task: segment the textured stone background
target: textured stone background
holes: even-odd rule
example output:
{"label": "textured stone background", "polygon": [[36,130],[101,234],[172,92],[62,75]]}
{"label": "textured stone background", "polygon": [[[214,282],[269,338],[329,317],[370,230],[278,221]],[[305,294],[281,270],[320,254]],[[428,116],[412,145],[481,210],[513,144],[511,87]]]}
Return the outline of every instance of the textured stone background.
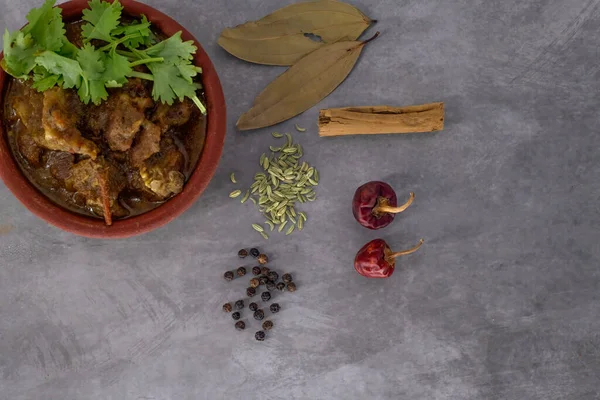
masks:
{"label": "textured stone background", "polygon": [[[260,220],[256,211],[228,198],[232,170],[245,185],[250,182],[260,155],[271,142],[270,129],[240,135],[233,124],[263,87],[284,70],[235,60],[215,45],[220,29],[254,19],[289,2],[274,0],[147,0],[185,25],[203,44],[217,66],[227,99],[229,126],[225,152],[214,180],[194,207],[170,225],[142,237],[111,242],[78,238],[49,226],[29,213],[0,183],[0,399],[97,400],[299,399],[600,399],[600,247],[598,243],[600,223],[600,117],[600,0],[476,1],[409,0],[353,1],[370,16],[379,20],[382,36],[368,47],[350,77],[321,107],[382,104],[405,105],[444,100],[447,106],[447,130],[437,134],[319,139],[316,131],[317,107],[276,129],[292,130],[295,122],[310,129],[296,136],[305,147],[306,158],[321,170],[319,201],[304,207],[310,219],[304,231],[291,237],[276,235],[266,244],[249,225]],[[274,269],[294,272],[299,286],[298,292],[277,297],[284,310],[274,318],[275,328],[263,344],[253,341],[254,320],[248,333],[235,332],[231,319],[219,311],[223,301],[236,299],[245,286],[239,282],[228,285],[220,278],[224,270],[241,264],[234,255],[239,247],[260,246],[272,256]],[[387,180],[404,196],[415,190],[417,203],[388,229],[374,233],[361,228],[351,216],[350,201],[356,186],[370,179]],[[422,251],[403,259],[393,278],[383,281],[365,280],[352,270],[353,255],[366,241],[381,236],[400,249],[426,238]],[[14,29],[23,24],[27,10],[41,1],[0,0],[0,26]]]}

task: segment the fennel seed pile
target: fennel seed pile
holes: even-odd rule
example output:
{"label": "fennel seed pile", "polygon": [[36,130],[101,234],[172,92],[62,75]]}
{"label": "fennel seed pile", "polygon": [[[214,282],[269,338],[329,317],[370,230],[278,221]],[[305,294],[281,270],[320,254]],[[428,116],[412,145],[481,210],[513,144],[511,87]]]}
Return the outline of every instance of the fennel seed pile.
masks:
{"label": "fennel seed pile", "polygon": [[[285,136],[287,140],[281,147],[270,146],[271,154],[262,154],[259,162],[263,171],[255,174],[253,183],[241,199],[241,203],[251,200],[266,218],[265,225],[272,231],[285,232],[286,236],[297,230],[302,230],[307,219],[306,213],[296,211],[296,203],[312,202],[317,198],[314,188],[319,182],[319,174],[317,170],[306,162],[299,161],[303,155],[303,150],[301,144],[294,144],[292,136],[288,132]],[[252,228],[268,240],[267,228],[259,224],[253,224]],[[241,195],[241,191],[237,190],[231,193],[230,197],[234,198]],[[283,138],[284,134],[273,133],[273,138]]]}

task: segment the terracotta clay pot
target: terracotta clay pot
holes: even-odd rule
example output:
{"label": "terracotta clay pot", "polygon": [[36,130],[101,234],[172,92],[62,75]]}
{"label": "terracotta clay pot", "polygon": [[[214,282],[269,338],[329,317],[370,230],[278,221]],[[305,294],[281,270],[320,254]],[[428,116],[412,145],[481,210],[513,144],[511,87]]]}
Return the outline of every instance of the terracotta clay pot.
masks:
{"label": "terracotta clay pot", "polygon": [[[159,29],[169,36],[182,31],[182,40],[193,40],[198,49],[193,62],[203,68],[203,81],[208,109],[206,139],[201,156],[190,179],[185,185],[182,192],[159,207],[142,215],[123,220],[116,220],[112,226],[106,226],[103,220],[75,214],[55,204],[37,190],[22,173],[10,150],[6,133],[0,123],[0,177],[17,198],[33,213],[58,228],[83,236],[95,238],[124,238],[148,232],[168,223],[188,209],[206,188],[215,171],[221,155],[226,131],[226,108],[223,91],[218,76],[210,59],[199,43],[185,28],[163,13],[147,5],[131,0],[121,0],[126,15],[137,16],[143,14]],[[76,20],[82,15],[82,10],[87,8],[87,0],[73,0],[59,5],[65,21]],[[8,75],[0,68],[0,104],[2,104]]]}

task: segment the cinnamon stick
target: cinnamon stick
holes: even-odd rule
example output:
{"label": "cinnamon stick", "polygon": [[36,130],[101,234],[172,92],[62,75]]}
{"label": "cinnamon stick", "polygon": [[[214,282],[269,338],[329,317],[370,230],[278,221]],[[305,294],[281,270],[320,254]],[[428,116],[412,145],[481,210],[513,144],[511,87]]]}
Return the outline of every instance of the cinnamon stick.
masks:
{"label": "cinnamon stick", "polygon": [[319,121],[319,136],[334,136],[368,134],[412,133],[437,131],[444,130],[444,102],[426,104],[403,107],[379,106],[351,107],[326,109],[320,110]]}

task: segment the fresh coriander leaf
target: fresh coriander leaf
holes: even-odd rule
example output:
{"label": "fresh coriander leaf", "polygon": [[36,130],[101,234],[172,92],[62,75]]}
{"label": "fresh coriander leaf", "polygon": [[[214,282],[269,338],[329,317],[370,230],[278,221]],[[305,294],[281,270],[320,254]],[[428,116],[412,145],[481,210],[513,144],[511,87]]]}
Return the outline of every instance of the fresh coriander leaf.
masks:
{"label": "fresh coriander leaf", "polygon": [[100,104],[102,100],[107,100],[108,94],[104,85],[105,82],[104,75],[106,68],[104,61],[105,55],[102,51],[97,50],[89,43],[83,46],[78,52],[77,59],[81,67],[82,73],[82,80],[78,92],[81,100],[87,105],[91,100],[95,104]]}
{"label": "fresh coriander leaf", "polygon": [[153,89],[152,94],[155,101],[159,101],[171,105],[175,99],[184,100],[185,97],[193,98],[196,97],[195,85],[191,81],[192,77],[197,74],[197,68],[192,65],[176,65],[165,63],[152,63],[147,65],[151,72],[154,78]]}
{"label": "fresh coriander leaf", "polygon": [[16,78],[29,79],[29,74],[36,64],[35,59],[35,53],[40,49],[35,44],[30,34],[25,35],[22,31],[13,32],[12,35],[6,28],[3,38],[4,58],[0,64],[5,71]]}
{"label": "fresh coriander leaf", "polygon": [[82,34],[86,41],[89,41],[93,39],[99,39],[108,42],[112,42],[111,32],[118,27],[121,14],[123,8],[121,4],[116,0],[112,3],[105,2],[100,0],[91,0],[89,3],[89,9],[84,9],[82,20],[89,22],[82,27]]}
{"label": "fresh coriander leaf", "polygon": [[82,76],[82,70],[80,65],[77,61],[57,54],[51,51],[45,51],[35,58],[36,63],[44,67],[51,73],[56,75],[60,75],[59,79],[63,80],[62,84],[63,88],[67,88],[80,87]]}
{"label": "fresh coriander leaf", "polygon": [[111,34],[113,37],[122,36],[120,35],[126,36],[134,34],[139,34],[139,36],[131,38],[122,43],[129,48],[139,48],[141,45],[146,43],[147,39],[151,36],[150,23],[144,14],[139,22],[127,25],[122,25],[112,31]]}
{"label": "fresh coriander leaf", "polygon": [[182,101],[184,96],[179,97],[178,93],[186,92],[181,88],[189,84],[186,80],[180,76],[179,69],[174,64],[160,63],[152,63],[147,65],[151,72],[154,78],[153,89],[152,94],[155,101],[160,101],[169,105],[173,104],[173,102],[178,96]]}
{"label": "fresh coriander leaf", "polygon": [[159,42],[159,41],[156,35],[151,31],[149,36],[143,38],[144,40],[143,45],[146,47],[150,47],[154,45]]}
{"label": "fresh coriander leaf", "polygon": [[34,8],[28,13],[26,18],[30,22],[21,30],[25,35],[30,34],[35,43],[45,50],[54,51],[60,50],[63,45],[63,39],[65,35],[65,31],[60,8],[53,8],[56,0],[46,0],[44,4],[39,8]]}
{"label": "fresh coriander leaf", "polygon": [[59,79],[59,75],[52,74],[42,66],[38,66],[34,68],[33,84],[33,88],[41,92],[45,91],[53,87],[57,84]]}
{"label": "fresh coriander leaf", "polygon": [[98,105],[104,100],[108,99],[108,94],[105,88],[103,81],[99,80],[90,80],[83,79],[80,88],[79,86],[78,94],[82,102],[88,104],[91,100],[94,104]]}
{"label": "fresh coriander leaf", "polygon": [[173,90],[179,99],[182,100],[186,97],[192,98],[192,97],[196,96],[196,89],[193,83],[192,78],[197,75],[197,71],[195,66],[191,65],[176,65],[179,72],[179,76],[182,80],[176,79],[171,86]]}
{"label": "fresh coriander leaf", "polygon": [[190,41],[183,42],[181,38],[181,30],[169,38],[143,51],[148,57],[162,57],[165,59],[165,63],[181,63],[183,60],[188,61],[192,60],[197,49],[192,40]]}
{"label": "fresh coriander leaf", "polygon": [[127,58],[118,54],[113,50],[105,55],[104,62],[106,69],[103,78],[106,82],[108,87],[119,87],[127,82],[127,77],[132,71]]}
{"label": "fresh coriander leaf", "polygon": [[[195,77],[200,71],[201,73],[201,68],[194,66],[196,65],[190,64],[178,64],[177,66],[179,70],[180,74],[180,76],[186,80],[189,84],[193,85],[193,77]],[[196,88],[194,85],[194,90],[195,92]]]}
{"label": "fresh coriander leaf", "polygon": [[105,70],[105,66],[103,61],[104,53],[96,49],[89,43],[83,46],[78,52],[77,56],[77,60],[81,66],[83,79],[92,80],[100,80]]}
{"label": "fresh coriander leaf", "polygon": [[64,37],[63,44],[62,48],[57,52],[58,54],[66,57],[69,58],[75,59],[77,55],[78,49],[77,47],[70,42],[68,40],[66,37]]}

